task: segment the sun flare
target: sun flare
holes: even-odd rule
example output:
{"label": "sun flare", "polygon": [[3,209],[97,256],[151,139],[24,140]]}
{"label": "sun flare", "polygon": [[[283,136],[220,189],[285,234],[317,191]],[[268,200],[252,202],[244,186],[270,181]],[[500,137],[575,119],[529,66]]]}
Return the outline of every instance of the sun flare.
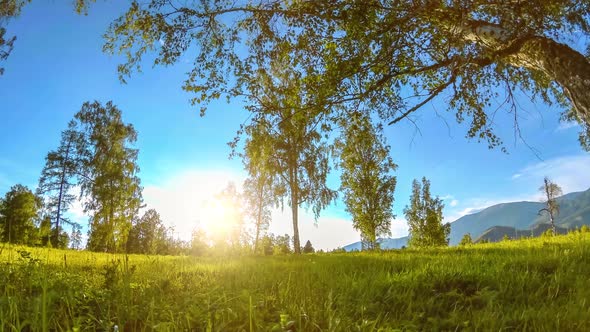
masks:
{"label": "sun flare", "polygon": [[229,200],[224,197],[214,197],[207,200],[201,205],[199,222],[198,220],[199,227],[212,237],[225,237],[234,229],[237,224],[237,207]]}

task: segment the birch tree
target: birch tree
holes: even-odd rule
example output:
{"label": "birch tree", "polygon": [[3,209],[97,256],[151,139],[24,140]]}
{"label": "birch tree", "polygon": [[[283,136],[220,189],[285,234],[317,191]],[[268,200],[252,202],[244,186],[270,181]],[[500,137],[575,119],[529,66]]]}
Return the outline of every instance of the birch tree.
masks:
{"label": "birch tree", "polygon": [[[317,82],[313,73],[304,73],[293,68],[294,61],[286,52],[276,53],[273,65],[269,72],[260,71],[255,78],[250,79],[247,87],[249,103],[248,109],[253,115],[251,120],[239,133],[246,136],[243,157],[249,160],[274,181],[270,185],[277,200],[286,200],[291,209],[293,232],[293,244],[294,252],[300,254],[301,250],[299,231],[299,206],[311,207],[317,221],[321,211],[336,197],[336,192],[325,185],[330,168],[330,150],[325,137],[319,131],[327,128],[332,122],[323,108],[317,107],[314,101],[318,96],[315,89]],[[237,142],[233,142],[231,146],[236,147]]]}
{"label": "birch tree", "polygon": [[373,125],[369,117],[362,114],[356,114],[347,120],[347,124],[343,132],[340,146],[341,188],[343,192],[347,212],[351,214],[354,228],[361,232],[363,249],[373,250],[378,248],[377,237],[390,234],[391,221],[394,217],[393,212],[394,193],[396,184],[396,177],[391,173],[398,167],[389,155],[390,149],[381,133],[383,127]]}

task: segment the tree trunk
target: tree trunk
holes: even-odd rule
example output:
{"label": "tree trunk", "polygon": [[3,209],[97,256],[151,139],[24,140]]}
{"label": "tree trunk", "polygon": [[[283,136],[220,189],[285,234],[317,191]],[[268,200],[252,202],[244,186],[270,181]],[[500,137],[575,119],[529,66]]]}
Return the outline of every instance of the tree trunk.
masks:
{"label": "tree trunk", "polygon": [[582,54],[568,46],[543,36],[530,36],[511,41],[507,30],[501,26],[481,21],[471,21],[462,26],[453,26],[448,28],[449,33],[460,34],[465,41],[472,42],[496,51],[504,57],[501,61],[516,67],[523,67],[542,72],[561,87],[570,102],[578,120],[590,126],[590,75],[590,62]]}
{"label": "tree trunk", "polygon": [[293,239],[294,251],[296,254],[300,254],[301,250],[299,235],[298,224],[298,187],[297,170],[290,169],[290,175],[291,185],[290,183],[291,191],[291,207],[292,211],[293,233]]}
{"label": "tree trunk", "polygon": [[560,85],[571,103],[578,119],[588,125],[590,125],[590,88],[590,62],[581,54],[568,46],[545,37],[534,36],[524,42],[518,54],[514,56],[515,64],[520,64],[525,67],[543,72]]}
{"label": "tree trunk", "polygon": [[301,249],[299,236],[298,223],[298,207],[296,201],[296,194],[292,195],[292,216],[294,233],[293,238],[294,247],[294,251],[296,254],[300,254],[300,249]]}
{"label": "tree trunk", "polygon": [[553,212],[551,211],[549,212],[550,218],[550,222],[552,231],[554,236],[556,235],[556,230],[554,220]]}
{"label": "tree trunk", "polygon": [[256,231],[255,235],[254,252],[257,253],[258,251],[258,247],[260,232],[260,230],[262,222],[263,199],[263,191],[264,187],[262,185],[259,189],[259,194],[257,218]]}

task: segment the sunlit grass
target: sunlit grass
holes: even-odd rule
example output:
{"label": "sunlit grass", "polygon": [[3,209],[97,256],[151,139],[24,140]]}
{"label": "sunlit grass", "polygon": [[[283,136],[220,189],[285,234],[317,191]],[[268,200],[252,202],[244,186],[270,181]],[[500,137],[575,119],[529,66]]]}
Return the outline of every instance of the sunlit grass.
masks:
{"label": "sunlit grass", "polygon": [[0,331],[29,330],[112,330],[115,324],[122,330],[169,331],[192,329],[199,331],[280,331],[294,328],[299,331],[483,330],[585,331],[590,327],[590,234],[573,234],[561,237],[514,241],[467,247],[416,251],[402,250],[392,252],[260,257],[167,257],[132,255],[114,255],[39,248],[5,247],[0,255]]}

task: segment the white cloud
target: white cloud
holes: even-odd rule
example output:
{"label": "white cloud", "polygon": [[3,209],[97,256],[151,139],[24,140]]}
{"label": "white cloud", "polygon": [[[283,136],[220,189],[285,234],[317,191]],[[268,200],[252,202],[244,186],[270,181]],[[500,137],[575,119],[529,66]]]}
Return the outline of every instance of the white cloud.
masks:
{"label": "white cloud", "polygon": [[459,201],[455,199],[454,199],[448,204],[452,207],[454,207],[458,205]]}
{"label": "white cloud", "polygon": [[566,122],[560,122],[557,128],[556,127],[556,131],[561,131],[573,128],[575,128],[579,127],[579,124],[577,122],[573,121],[570,121]]}
{"label": "white cloud", "polygon": [[408,221],[403,218],[399,218],[399,217],[391,221],[391,238],[398,238],[403,237],[408,235],[409,231],[409,227],[407,222]]}
{"label": "white cloud", "polygon": [[[316,224],[313,213],[300,207],[298,215],[298,223],[301,245],[303,246],[307,240],[310,240],[315,249],[320,249],[329,250],[347,245],[355,242],[360,241],[360,233],[352,227],[352,221],[341,218],[329,216],[320,216]],[[286,206],[284,210],[277,209],[273,213],[272,218],[272,222],[269,228],[269,232],[279,235],[288,234],[293,236],[293,228],[290,207]]]}
{"label": "white cloud", "polygon": [[547,176],[562,187],[564,193],[587,190],[590,186],[590,154],[579,154],[577,155],[563,156],[536,163],[528,166],[517,172],[523,174],[517,179],[532,185],[535,191],[542,184],[544,176]]}

